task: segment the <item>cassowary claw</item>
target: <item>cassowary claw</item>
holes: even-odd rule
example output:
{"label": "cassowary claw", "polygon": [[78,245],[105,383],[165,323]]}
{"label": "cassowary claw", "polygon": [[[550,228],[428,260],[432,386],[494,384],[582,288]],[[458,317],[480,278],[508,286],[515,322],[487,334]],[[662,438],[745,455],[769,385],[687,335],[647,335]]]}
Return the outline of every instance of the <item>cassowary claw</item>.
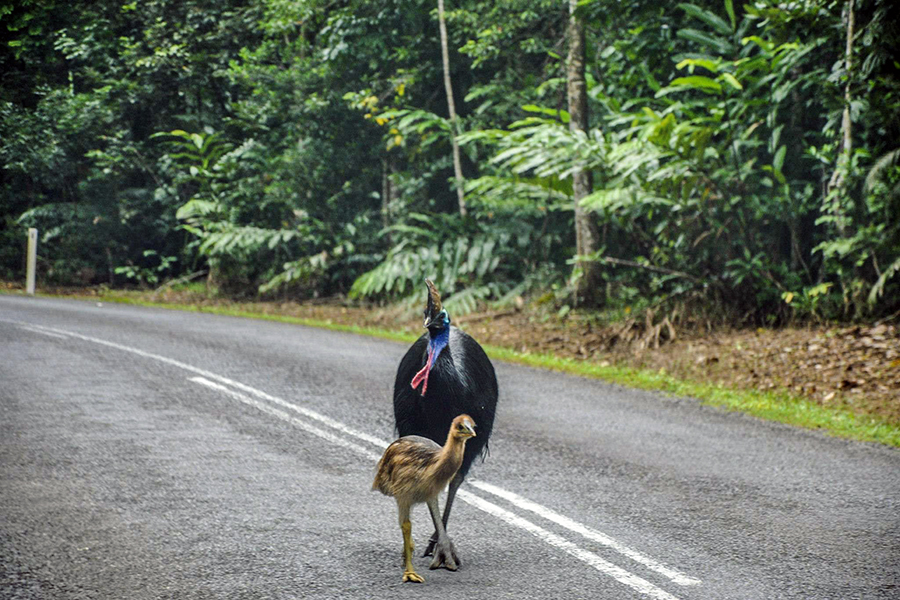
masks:
{"label": "cassowary claw", "polygon": [[[424,557],[433,556],[435,547],[437,544],[438,537],[436,531],[430,539],[428,544],[425,550],[422,555]],[[455,551],[455,547],[453,547],[451,542],[452,555],[457,567],[461,565],[461,562],[457,555]]]}
{"label": "cassowary claw", "polygon": [[[461,563],[460,562],[453,544],[449,539],[444,544],[438,543],[434,543],[434,558],[429,568],[433,570],[443,567],[451,571],[456,571]],[[432,546],[430,542],[429,549]]]}

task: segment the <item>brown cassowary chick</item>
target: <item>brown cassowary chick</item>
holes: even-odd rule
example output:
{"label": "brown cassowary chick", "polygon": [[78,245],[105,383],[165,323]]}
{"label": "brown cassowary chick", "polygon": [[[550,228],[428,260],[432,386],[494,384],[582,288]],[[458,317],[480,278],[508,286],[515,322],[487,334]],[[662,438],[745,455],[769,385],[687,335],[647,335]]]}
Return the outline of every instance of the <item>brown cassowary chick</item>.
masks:
{"label": "brown cassowary chick", "polygon": [[[459,415],[453,421],[443,448],[428,438],[417,436],[404,436],[389,445],[379,462],[372,489],[394,497],[398,505],[399,521],[403,536],[404,581],[425,582],[415,571],[412,564],[412,554],[414,546],[411,535],[410,509],[414,504],[427,503],[441,545],[449,549],[450,555],[455,555],[452,544],[443,525],[438,505],[438,496],[456,474],[462,464],[466,441],[475,436],[475,422],[467,415]],[[442,565],[451,570],[456,570],[455,557],[442,561],[436,556],[430,568],[435,569]]]}
{"label": "brown cassowary chick", "polygon": [[[418,435],[442,444],[450,424],[457,415],[468,414],[478,423],[478,437],[469,441],[466,446],[462,464],[449,485],[442,523],[446,531],[456,493],[476,458],[486,455],[493,426],[498,397],[497,379],[491,362],[478,342],[464,332],[452,326],[449,314],[442,306],[440,295],[432,281],[426,280],[428,295],[424,324],[426,331],[409,349],[401,361],[395,380],[393,404],[396,428],[399,436]],[[434,532],[424,553],[456,567],[460,560],[440,543],[438,532]]]}

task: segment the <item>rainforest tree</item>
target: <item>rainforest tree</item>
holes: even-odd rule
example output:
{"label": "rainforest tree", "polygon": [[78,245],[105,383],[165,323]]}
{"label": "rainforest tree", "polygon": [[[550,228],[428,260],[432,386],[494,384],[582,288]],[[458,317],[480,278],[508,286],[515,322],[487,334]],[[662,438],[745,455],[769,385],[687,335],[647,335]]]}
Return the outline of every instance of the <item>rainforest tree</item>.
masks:
{"label": "rainforest tree", "polygon": [[434,277],[456,312],[529,294],[564,310],[574,302],[616,308],[714,306],[749,322],[779,321],[795,315],[850,318],[890,314],[900,307],[900,83],[898,79],[898,9],[885,0],[807,0],[800,2],[701,0],[691,3],[522,0],[503,2],[265,0],[101,2],[0,2],[0,65],[6,75],[0,97],[0,269],[4,278],[21,278],[24,226],[41,229],[41,277],[51,283],[152,285],[164,279],[205,272],[211,289],[226,294],[308,296],[342,294],[379,301],[419,294],[423,277]]}

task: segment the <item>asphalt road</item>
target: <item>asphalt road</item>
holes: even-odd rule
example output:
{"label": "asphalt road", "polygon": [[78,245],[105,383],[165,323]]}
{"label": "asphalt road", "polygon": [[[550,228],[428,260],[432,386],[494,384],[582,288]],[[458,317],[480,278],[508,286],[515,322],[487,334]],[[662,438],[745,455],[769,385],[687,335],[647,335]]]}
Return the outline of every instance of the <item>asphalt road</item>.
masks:
{"label": "asphalt road", "polygon": [[[0,599],[414,598],[767,599],[900,598],[900,451],[871,444],[845,441],[699,405],[696,401],[628,390],[600,382],[496,362],[501,399],[488,461],[474,466],[448,528],[464,564],[458,572],[427,570],[429,559],[415,558],[426,584],[401,584],[401,538],[394,501],[369,490],[381,446],[392,439],[391,391],[403,344],[272,322],[87,302],[0,296]],[[432,531],[426,508],[413,512],[413,536],[421,549]]]}

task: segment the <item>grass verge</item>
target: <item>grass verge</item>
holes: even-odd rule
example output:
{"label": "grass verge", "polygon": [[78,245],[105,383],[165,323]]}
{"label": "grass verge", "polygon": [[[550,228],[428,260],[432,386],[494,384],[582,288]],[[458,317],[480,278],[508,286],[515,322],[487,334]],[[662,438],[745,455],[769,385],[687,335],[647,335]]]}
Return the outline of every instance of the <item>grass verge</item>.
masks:
{"label": "grass verge", "polygon": [[[696,398],[705,404],[748,414],[759,418],[804,428],[822,431],[839,437],[900,447],[900,426],[873,416],[858,415],[846,409],[825,407],[784,391],[741,390],[702,382],[682,380],[663,372],[600,364],[537,353],[525,353],[502,347],[485,346],[486,353],[493,359],[607,381],[618,385],[680,396]],[[314,319],[220,307],[152,302],[130,295],[111,292],[100,296],[50,295],[46,296],[118,303],[282,322],[376,337],[401,342],[412,342],[417,336],[408,333]]]}

